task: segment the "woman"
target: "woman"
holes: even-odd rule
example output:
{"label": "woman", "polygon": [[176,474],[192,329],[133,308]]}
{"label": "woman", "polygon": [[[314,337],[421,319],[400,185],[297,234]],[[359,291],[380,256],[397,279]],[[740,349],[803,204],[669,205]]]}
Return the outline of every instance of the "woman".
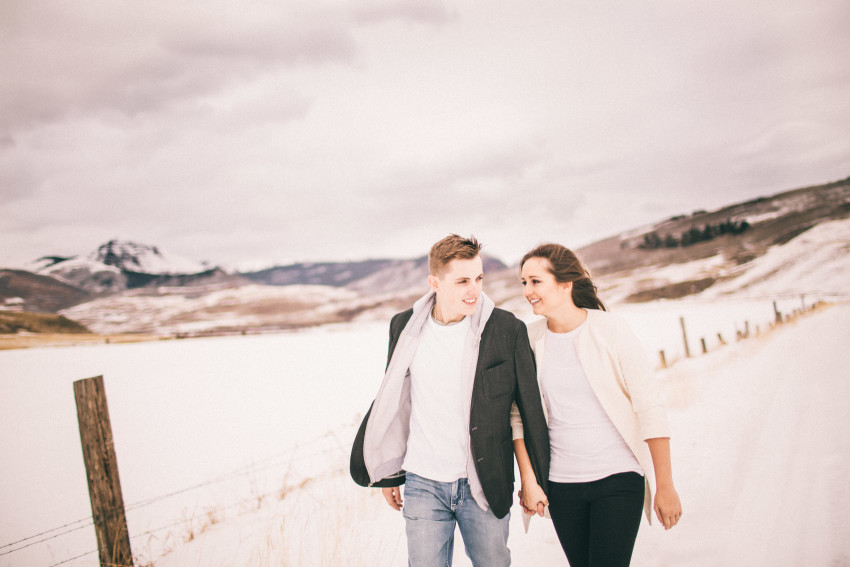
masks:
{"label": "woman", "polygon": [[520,264],[524,294],[536,314],[545,317],[528,325],[529,338],[536,355],[539,384],[549,427],[551,456],[548,497],[536,482],[525,445],[519,412],[512,413],[515,451],[521,474],[520,501],[525,513],[543,515],[547,508],[571,567],[629,565],[643,508],[650,522],[652,508],[666,530],[677,524],[681,515],[681,504],[673,484],[666,414],[654,389],[652,371],[640,343],[622,319],[606,312],[586,269],[572,251],[558,244],[544,244],[527,253]]}

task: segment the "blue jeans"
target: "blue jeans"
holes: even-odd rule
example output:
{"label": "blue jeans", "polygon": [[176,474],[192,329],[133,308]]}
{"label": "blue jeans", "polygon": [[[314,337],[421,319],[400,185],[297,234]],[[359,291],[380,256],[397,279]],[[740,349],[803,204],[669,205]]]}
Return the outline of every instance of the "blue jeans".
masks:
{"label": "blue jeans", "polygon": [[452,566],[455,525],[459,527],[467,554],[475,567],[507,567],[510,563],[510,552],[507,546],[510,513],[500,520],[489,510],[484,512],[473,499],[467,478],[451,482],[433,481],[407,472],[404,493],[403,515],[405,519],[408,545],[408,563],[410,567],[448,567]]}

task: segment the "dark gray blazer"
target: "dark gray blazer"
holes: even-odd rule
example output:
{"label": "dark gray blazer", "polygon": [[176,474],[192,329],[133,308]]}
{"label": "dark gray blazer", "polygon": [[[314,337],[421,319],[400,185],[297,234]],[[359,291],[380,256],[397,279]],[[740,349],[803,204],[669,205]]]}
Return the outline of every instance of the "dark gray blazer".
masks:
{"label": "dark gray blazer", "polygon": [[[482,333],[472,395],[469,429],[472,453],[480,482],[491,509],[496,517],[502,518],[509,512],[513,498],[514,467],[512,433],[510,422],[511,405],[515,400],[522,418],[527,450],[539,485],[547,492],[550,454],[548,428],[543,412],[537,379],[535,361],[529,342],[525,324],[508,311],[496,308],[488,320]],[[370,413],[366,414],[360,426],[351,452],[350,469],[352,478],[361,486],[397,486],[404,483],[403,471],[374,483],[370,479],[363,460],[363,445],[366,426]],[[414,312],[410,309],[393,317],[390,326],[388,365],[402,330]]]}

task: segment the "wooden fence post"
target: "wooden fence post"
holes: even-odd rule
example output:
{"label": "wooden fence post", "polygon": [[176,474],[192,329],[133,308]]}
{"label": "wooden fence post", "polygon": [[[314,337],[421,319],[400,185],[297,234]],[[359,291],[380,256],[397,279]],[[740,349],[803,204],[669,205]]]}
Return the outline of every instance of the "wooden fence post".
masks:
{"label": "wooden fence post", "polygon": [[73,385],[74,389],[81,440],[101,567],[110,566],[125,566],[132,567],[133,563],[111,427],[102,375],[91,378],[75,381]]}
{"label": "wooden fence post", "polygon": [[688,342],[685,325],[684,317],[679,317],[682,330],[685,352],[686,357],[690,358],[690,352]]}
{"label": "wooden fence post", "polygon": [[664,350],[660,350],[659,352],[660,362],[661,368],[666,368],[668,367]]}
{"label": "wooden fence post", "polygon": [[701,338],[700,341],[701,341],[702,353],[705,354],[708,352],[708,351],[705,338]]}

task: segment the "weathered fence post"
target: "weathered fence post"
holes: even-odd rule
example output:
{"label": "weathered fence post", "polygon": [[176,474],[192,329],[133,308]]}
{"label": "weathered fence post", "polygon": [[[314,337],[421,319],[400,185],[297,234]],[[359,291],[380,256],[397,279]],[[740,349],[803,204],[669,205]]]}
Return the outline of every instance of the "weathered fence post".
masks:
{"label": "weathered fence post", "polygon": [[664,350],[660,350],[659,352],[660,362],[661,368],[666,368],[668,367]]}
{"label": "weathered fence post", "polygon": [[701,338],[700,340],[701,342],[702,353],[705,354],[708,352],[708,351],[705,338]]}
{"label": "weathered fence post", "polygon": [[133,562],[111,428],[102,375],[77,381],[73,383],[83,453],[101,566],[132,566]]}
{"label": "weathered fence post", "polygon": [[685,325],[684,317],[679,317],[682,330],[685,352],[686,357],[690,357],[690,352],[688,342]]}
{"label": "weathered fence post", "polygon": [[782,315],[780,311],[778,310],[776,301],[773,301],[773,305],[775,316],[775,323],[780,325],[783,321]]}

